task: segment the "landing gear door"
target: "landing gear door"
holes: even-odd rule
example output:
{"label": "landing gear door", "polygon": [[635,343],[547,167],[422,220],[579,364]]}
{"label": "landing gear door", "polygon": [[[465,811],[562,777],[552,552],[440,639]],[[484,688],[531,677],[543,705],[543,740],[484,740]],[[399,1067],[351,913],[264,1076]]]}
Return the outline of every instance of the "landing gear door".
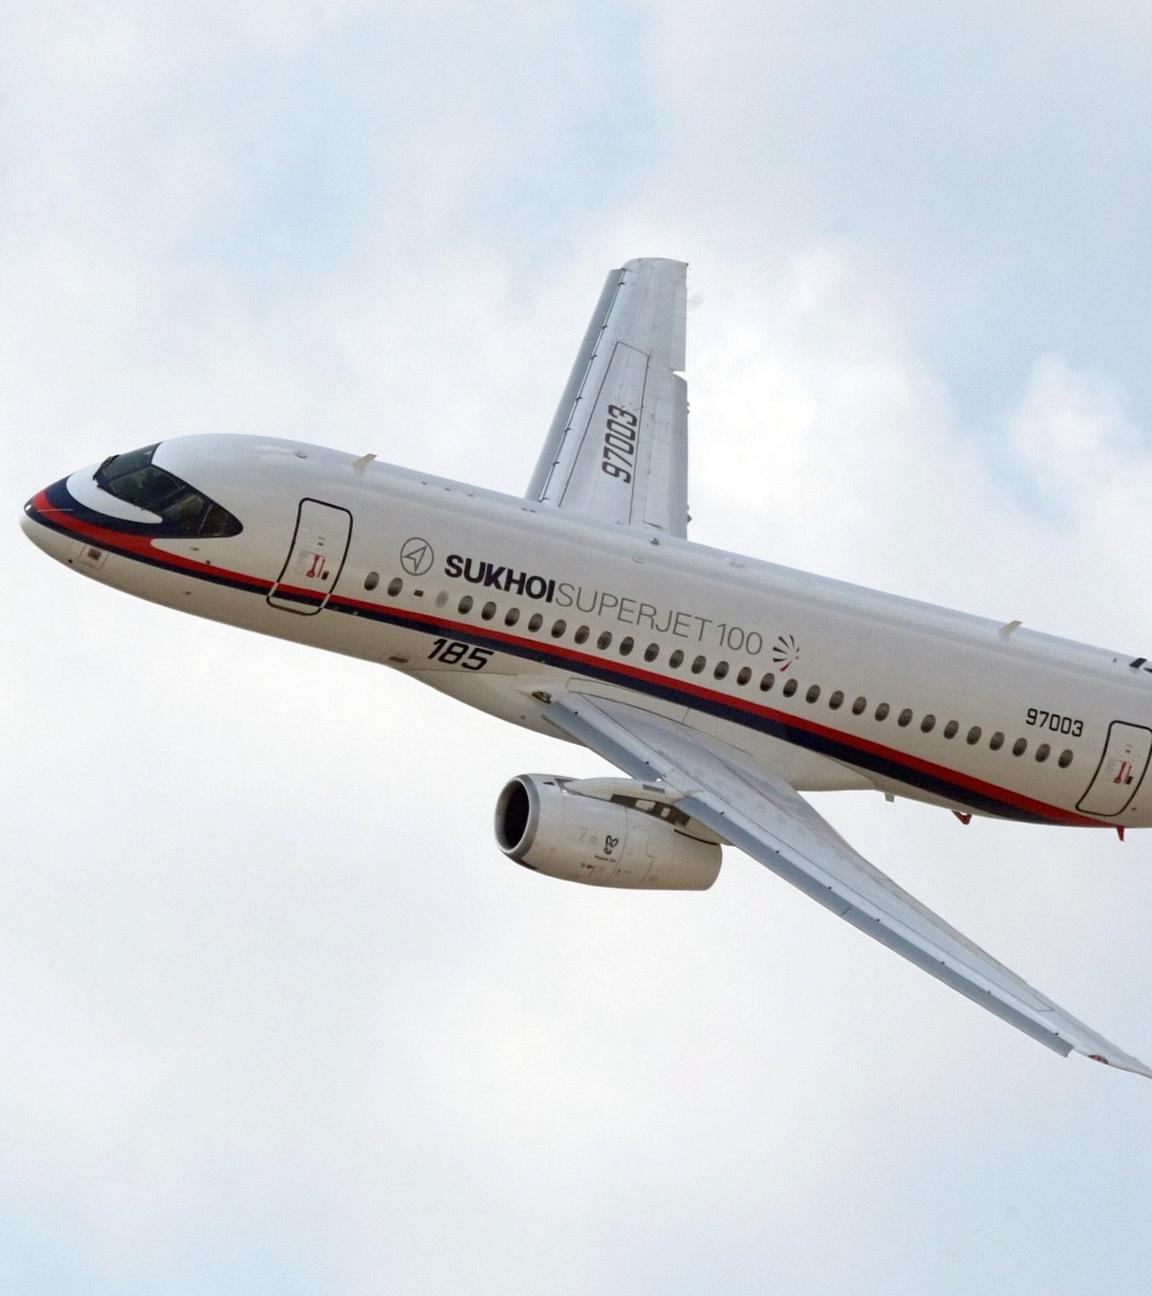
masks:
{"label": "landing gear door", "polygon": [[267,596],[269,605],[303,615],[314,615],[324,608],[337,584],[348,550],[352,528],[352,516],[348,510],[312,499],[301,499],[290,547],[278,579]]}
{"label": "landing gear door", "polygon": [[1152,729],[1117,721],[1110,725],[1105,750],[1091,784],[1076,808],[1087,814],[1108,817],[1119,815],[1128,805],[1138,789],[1146,771],[1152,751]]}

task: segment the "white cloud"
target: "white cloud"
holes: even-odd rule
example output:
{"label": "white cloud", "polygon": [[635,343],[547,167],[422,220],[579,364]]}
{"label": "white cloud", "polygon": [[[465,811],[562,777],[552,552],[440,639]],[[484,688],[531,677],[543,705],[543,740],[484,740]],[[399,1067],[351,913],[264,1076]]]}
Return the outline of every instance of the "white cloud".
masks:
{"label": "white cloud", "polygon": [[1074,373],[1060,357],[1049,355],[1037,360],[1011,429],[1014,444],[1027,463],[1039,488],[1072,511],[1113,490],[1118,483],[1147,470],[1148,456],[1141,445],[1138,429],[1133,425],[1114,384],[1101,376]]}
{"label": "white cloud", "polygon": [[[1148,1258],[1139,1149],[1152,1133],[1138,1082],[1046,1055],[736,857],[707,897],[600,896],[516,871],[486,837],[502,778],[523,769],[600,770],[592,756],[491,723],[386,672],[171,615],[71,578],[12,534],[0,769],[5,788],[0,1021],[0,1273],[13,1290],[615,1291],[1069,1291],[1138,1273]],[[1122,230],[1141,200],[1136,12],[998,23],[999,55],[985,49],[986,23],[952,17],[954,39],[921,17],[728,5],[706,20],[678,5],[587,14],[562,6],[276,6],[20,13],[7,46],[0,384],[9,515],[40,484],[103,453],[181,431],[263,431],[328,442],[515,491],[523,484],[607,266],[646,252],[690,257],[694,534],[780,561],[1140,651],[1148,458],[1134,373],[1148,352],[1121,296],[1086,320],[1124,318],[1131,343],[1109,359],[1074,330],[1038,324],[1043,308],[1081,303],[1077,266],[1139,282]],[[974,823],[871,797],[822,798],[821,806],[864,852],[1039,984],[1138,1053],[1152,1031],[1144,994],[1148,884],[1141,841]],[[1036,90],[1051,69],[1082,90],[1103,60],[1113,73],[1058,157],[1040,146],[1053,98]],[[978,371],[999,337],[1009,340],[988,401]],[[1109,182],[1069,164],[1102,146]]]}

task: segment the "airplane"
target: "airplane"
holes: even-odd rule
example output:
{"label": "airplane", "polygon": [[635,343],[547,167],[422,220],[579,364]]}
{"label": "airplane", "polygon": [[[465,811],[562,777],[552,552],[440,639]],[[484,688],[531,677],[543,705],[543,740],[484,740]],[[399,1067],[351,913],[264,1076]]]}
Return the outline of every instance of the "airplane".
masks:
{"label": "airplane", "polygon": [[863,932],[1056,1053],[1083,1055],[1152,1079],[1152,1071],[1040,993],[863,859],[800,793],[867,789],[972,816],[1123,831],[1152,825],[1150,662],[707,547],[687,540],[686,263],[641,257],[609,272],[523,498],[328,448],[261,436],[195,434],[112,455],[41,490],[25,505],[21,528],[42,551],[90,579],[180,611],[390,666],[496,718],[592,749],[624,776],[581,779],[532,772],[511,778],[496,799],[495,837],[512,861],[555,878],[609,888],[705,890],[717,879],[725,844],[742,851]]}

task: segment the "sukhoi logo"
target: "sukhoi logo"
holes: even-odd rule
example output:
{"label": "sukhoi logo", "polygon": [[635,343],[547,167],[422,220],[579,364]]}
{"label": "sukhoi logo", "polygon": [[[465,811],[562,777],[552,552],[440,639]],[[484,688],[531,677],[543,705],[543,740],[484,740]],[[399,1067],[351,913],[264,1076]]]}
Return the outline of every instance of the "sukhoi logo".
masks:
{"label": "sukhoi logo", "polygon": [[552,601],[556,590],[556,580],[485,561],[452,554],[445,561],[445,572],[449,577],[460,578],[483,587],[510,592],[535,600]]}
{"label": "sukhoi logo", "polygon": [[432,567],[434,560],[434,554],[430,543],[421,537],[413,537],[404,542],[400,551],[401,564],[405,572],[413,576],[419,576],[424,574]]}

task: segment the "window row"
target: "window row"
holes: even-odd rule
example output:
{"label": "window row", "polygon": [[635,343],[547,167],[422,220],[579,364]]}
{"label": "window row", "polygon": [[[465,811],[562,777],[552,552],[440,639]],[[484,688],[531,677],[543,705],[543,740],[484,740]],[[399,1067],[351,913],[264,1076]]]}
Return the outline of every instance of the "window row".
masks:
{"label": "window row", "polygon": [[[603,630],[596,638],[595,647],[604,653],[613,646],[620,657],[627,658],[637,650],[636,638],[626,635],[616,640],[612,632]],[[557,618],[547,628],[548,635],[557,641],[567,635],[570,626],[565,619]],[[948,719],[938,730],[944,739],[953,740],[960,735],[962,726],[956,719]],[[826,706],[833,711],[841,709],[848,700],[843,691],[837,689],[827,693]],[[661,645],[650,641],[639,654],[645,663],[655,663],[661,656]],[[777,679],[775,672],[765,672],[758,677],[757,686],[760,692],[769,693],[776,687]],[[688,664],[689,672],[699,675],[708,671],[708,658],[702,654],[694,654]],[[721,660],[713,664],[709,675],[716,680],[725,680],[732,670],[729,661]],[[982,726],[972,725],[964,733],[964,742],[975,747],[985,738]],[[545,616],[533,611],[523,625],[532,634],[545,628]],[[903,708],[896,714],[895,723],[900,729],[912,726],[916,718],[911,708]],[[872,710],[872,720],[885,722],[893,712],[889,702],[878,702]],[[667,667],[678,670],[689,657],[684,650],[674,649],[667,656]],[[924,714],[918,721],[919,731],[927,735],[937,729],[938,721],[934,714]],[[736,685],[743,687],[752,683],[754,671],[745,664],[733,675]],[[575,644],[586,644],[593,634],[589,626],[581,624],[574,629],[571,637]],[[1002,731],[993,731],[986,738],[991,751],[1000,751],[1008,741]],[[486,601],[479,608],[480,620],[496,620],[499,610],[495,602]],[[849,710],[853,716],[863,716],[869,709],[869,700],[858,695],[851,703]],[[509,628],[521,623],[521,610],[514,606],[504,612],[502,623]],[[1049,743],[1039,743],[1032,753],[1038,763],[1045,763],[1053,753]],[[1017,737],[1009,749],[1014,757],[1024,756],[1029,748],[1028,738]],[[476,603],[471,595],[463,595],[457,603],[457,614],[469,615]],[[813,705],[820,701],[823,691],[819,684],[806,687],[804,701]],[[794,678],[788,678],[781,686],[782,695],[791,698],[799,692],[801,684]],[[1063,749],[1056,760],[1060,768],[1068,768],[1074,760],[1072,749]],[[402,579],[394,578],[386,589],[390,597],[396,597],[403,589]],[[371,571],[365,579],[365,587],[372,590],[378,582],[378,574]],[[436,598],[436,605],[442,607],[448,603],[448,595],[442,592]]]}

